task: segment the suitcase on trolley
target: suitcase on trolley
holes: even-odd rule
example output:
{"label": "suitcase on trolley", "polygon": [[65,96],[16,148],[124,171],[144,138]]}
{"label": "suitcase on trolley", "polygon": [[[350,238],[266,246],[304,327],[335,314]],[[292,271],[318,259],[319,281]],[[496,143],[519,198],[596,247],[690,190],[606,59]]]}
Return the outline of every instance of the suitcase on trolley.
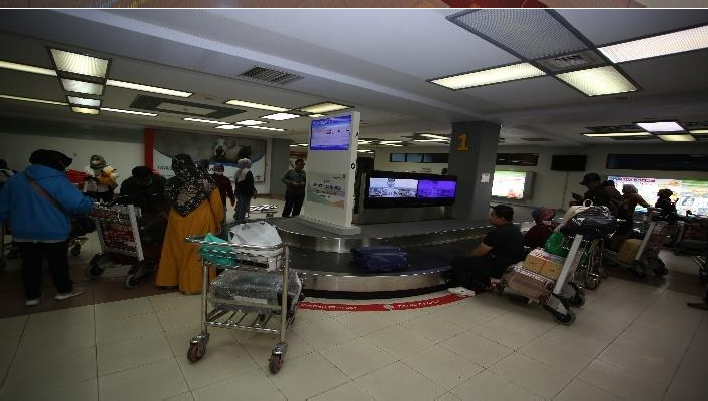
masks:
{"label": "suitcase on trolley", "polygon": [[407,252],[395,247],[390,247],[383,246],[379,247],[363,247],[352,249],[351,251],[354,263],[359,267],[370,273],[383,272],[389,272],[405,270],[409,264]]}
{"label": "suitcase on trolley", "polygon": [[555,285],[555,281],[534,272],[524,269],[522,262],[510,267],[508,271],[502,276],[502,281],[505,286],[526,297],[543,303],[550,297]]}

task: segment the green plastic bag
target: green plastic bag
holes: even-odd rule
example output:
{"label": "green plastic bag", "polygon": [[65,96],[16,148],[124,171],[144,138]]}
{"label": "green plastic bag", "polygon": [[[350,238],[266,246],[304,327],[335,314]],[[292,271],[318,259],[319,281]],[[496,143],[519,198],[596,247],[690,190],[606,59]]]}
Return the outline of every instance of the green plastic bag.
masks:
{"label": "green plastic bag", "polygon": [[[201,245],[199,249],[200,254],[204,260],[210,263],[221,265],[227,267],[232,267],[236,266],[236,261],[234,257],[224,253],[230,250],[227,248],[211,245]],[[218,237],[208,233],[204,238],[205,241],[223,244],[228,244],[228,242]]]}
{"label": "green plastic bag", "polygon": [[564,237],[562,233],[558,232],[554,232],[548,239],[545,245],[544,250],[552,254],[563,257],[567,257],[569,251],[564,245]]}

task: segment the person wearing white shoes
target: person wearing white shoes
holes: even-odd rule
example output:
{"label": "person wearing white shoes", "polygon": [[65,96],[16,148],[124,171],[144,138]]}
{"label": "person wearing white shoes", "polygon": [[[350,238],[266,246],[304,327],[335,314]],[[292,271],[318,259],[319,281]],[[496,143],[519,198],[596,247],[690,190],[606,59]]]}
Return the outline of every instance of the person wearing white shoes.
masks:
{"label": "person wearing white shoes", "polygon": [[19,249],[22,260],[22,274],[27,306],[37,306],[42,298],[41,289],[42,265],[46,257],[52,281],[57,292],[55,300],[64,300],[82,294],[85,290],[74,286],[70,278],[67,254],[71,228],[70,217],[88,213],[93,206],[93,199],[82,194],[65,176],[65,170],[73,160],[59,151],[40,149],[32,153],[29,160],[31,164],[24,172],[13,175],[0,190],[0,221],[9,225],[13,233],[13,238]]}

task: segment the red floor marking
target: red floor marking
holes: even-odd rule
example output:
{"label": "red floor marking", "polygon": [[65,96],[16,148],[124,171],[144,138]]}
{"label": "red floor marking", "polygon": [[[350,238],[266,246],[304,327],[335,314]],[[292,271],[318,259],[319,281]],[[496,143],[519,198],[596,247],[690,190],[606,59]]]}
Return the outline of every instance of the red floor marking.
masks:
{"label": "red floor marking", "polygon": [[425,300],[386,304],[379,303],[375,304],[332,304],[316,302],[300,302],[299,309],[330,311],[352,311],[356,312],[373,311],[389,311],[415,309],[425,308],[429,307],[442,305],[458,301],[467,298],[453,294],[450,294],[439,297]]}

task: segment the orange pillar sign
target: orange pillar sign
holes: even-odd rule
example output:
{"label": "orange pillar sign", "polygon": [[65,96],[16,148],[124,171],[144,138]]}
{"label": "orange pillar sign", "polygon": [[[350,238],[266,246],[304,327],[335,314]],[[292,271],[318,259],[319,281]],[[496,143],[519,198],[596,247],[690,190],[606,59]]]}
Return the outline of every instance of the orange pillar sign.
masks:
{"label": "orange pillar sign", "polygon": [[459,134],[458,137],[458,141],[457,150],[460,151],[468,151],[467,138],[467,134]]}

